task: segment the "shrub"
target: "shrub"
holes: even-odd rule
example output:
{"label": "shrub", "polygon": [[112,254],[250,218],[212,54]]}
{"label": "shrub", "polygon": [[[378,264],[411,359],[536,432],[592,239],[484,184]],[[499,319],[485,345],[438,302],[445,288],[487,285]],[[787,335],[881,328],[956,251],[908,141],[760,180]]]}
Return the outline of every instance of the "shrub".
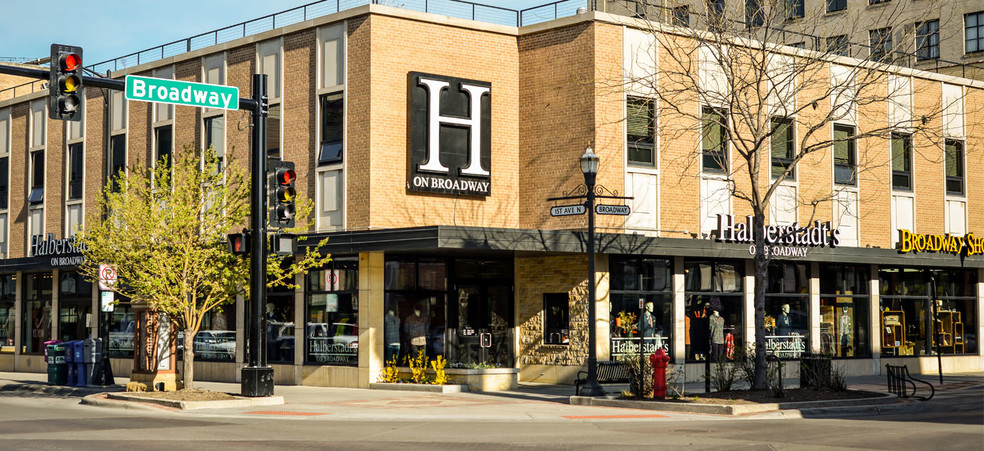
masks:
{"label": "shrub", "polygon": [[450,381],[450,377],[446,374],[445,369],[447,362],[441,355],[438,355],[435,360],[431,361],[431,366],[435,373],[435,376],[431,384],[442,385],[446,384]]}

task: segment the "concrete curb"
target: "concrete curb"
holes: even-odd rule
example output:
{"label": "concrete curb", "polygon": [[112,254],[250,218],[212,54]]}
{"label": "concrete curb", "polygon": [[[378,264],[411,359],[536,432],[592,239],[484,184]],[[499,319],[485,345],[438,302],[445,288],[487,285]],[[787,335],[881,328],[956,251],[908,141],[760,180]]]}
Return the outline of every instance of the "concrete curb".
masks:
{"label": "concrete curb", "polygon": [[582,396],[570,396],[570,405],[616,407],[682,413],[710,414],[719,415],[737,416],[775,412],[802,412],[808,415],[818,415],[824,412],[844,412],[848,410],[835,410],[855,408],[861,413],[851,415],[860,415],[869,410],[876,412],[881,408],[896,406],[900,401],[895,395],[887,394],[878,394],[870,398],[821,401],[815,401],[780,403],[734,404],[730,405],[674,402],[624,400],[609,398],[598,398]]}
{"label": "concrete curb", "polygon": [[112,408],[130,410],[156,411],[158,412],[162,411],[161,406],[150,405],[138,402],[133,402],[107,399],[107,393],[98,393],[83,397],[80,404],[97,407]]}
{"label": "concrete curb", "polygon": [[0,386],[0,392],[22,392],[48,395],[66,397],[82,397],[93,394],[106,392],[115,389],[120,392],[123,388],[119,386],[85,386],[81,387],[52,385],[46,384],[34,384],[16,383]]}
{"label": "concrete curb", "polygon": [[185,401],[151,398],[134,394],[120,393],[107,393],[105,397],[107,400],[120,401],[130,404],[151,404],[183,410],[212,409],[233,408],[259,406],[284,405],[284,400],[282,396],[259,397],[254,398],[244,397],[236,397],[236,399],[230,400],[198,401]]}
{"label": "concrete curb", "polygon": [[395,383],[370,383],[369,388],[375,390],[409,391],[435,393],[459,393],[468,391],[467,385],[439,385],[417,384]]}

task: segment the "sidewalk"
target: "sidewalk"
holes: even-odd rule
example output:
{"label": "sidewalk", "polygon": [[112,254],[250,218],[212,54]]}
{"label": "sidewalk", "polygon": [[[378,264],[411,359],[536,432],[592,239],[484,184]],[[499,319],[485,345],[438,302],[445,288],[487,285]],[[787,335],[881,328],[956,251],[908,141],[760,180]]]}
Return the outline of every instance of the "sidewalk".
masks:
{"label": "sidewalk", "polygon": [[[690,418],[715,419],[734,419],[729,417],[688,413],[674,413],[630,408],[570,405],[569,400],[574,393],[574,386],[522,383],[518,389],[504,392],[438,394],[400,391],[277,385],[275,395],[284,397],[285,404],[276,406],[221,408],[182,411],[172,408],[106,400],[102,405],[134,408],[164,414],[237,416],[244,415],[311,417],[331,421],[362,420],[387,421],[580,421],[606,419],[616,420],[623,419],[679,420]],[[43,373],[0,373],[0,392],[14,392],[29,396],[74,397],[80,398],[105,392],[122,391],[128,379],[117,377],[115,387],[54,387],[46,384],[47,375]],[[937,386],[937,393],[984,384],[984,373],[945,376],[943,385],[929,376],[919,377]],[[849,388],[886,392],[885,376],[848,377]],[[197,381],[195,388],[238,394],[241,386],[237,383]],[[833,416],[883,413],[877,409],[860,410],[855,407],[854,411],[827,412]],[[686,392],[696,394],[703,393],[703,384],[688,384]],[[611,395],[619,393],[619,386],[604,386]],[[798,380],[787,380],[784,385],[788,388],[798,386]],[[783,411],[761,415],[783,416]]]}

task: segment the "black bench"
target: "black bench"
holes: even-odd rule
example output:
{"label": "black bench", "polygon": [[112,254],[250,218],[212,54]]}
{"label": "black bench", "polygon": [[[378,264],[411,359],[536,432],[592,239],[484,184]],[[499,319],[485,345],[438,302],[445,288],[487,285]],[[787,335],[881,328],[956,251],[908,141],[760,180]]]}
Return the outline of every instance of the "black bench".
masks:
{"label": "black bench", "polygon": [[[631,383],[631,373],[630,368],[627,364],[617,361],[597,361],[597,378],[599,384],[612,383]],[[574,382],[576,387],[576,395],[579,395],[581,386],[586,383],[587,371],[579,371]]]}
{"label": "black bench", "polygon": [[[886,364],[888,383],[888,391],[902,398],[907,398],[912,397],[927,401],[932,399],[935,394],[935,389],[933,385],[927,382],[912,377],[909,373],[906,365],[897,366],[897,365]],[[930,390],[929,396],[916,396],[917,388],[916,382],[927,385]]]}

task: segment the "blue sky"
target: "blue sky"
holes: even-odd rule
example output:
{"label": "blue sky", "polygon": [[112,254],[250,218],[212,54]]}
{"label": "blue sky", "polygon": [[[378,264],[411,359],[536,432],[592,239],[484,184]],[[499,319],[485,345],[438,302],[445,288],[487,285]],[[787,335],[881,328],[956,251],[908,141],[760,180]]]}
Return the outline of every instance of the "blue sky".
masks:
{"label": "blue sky", "polygon": [[[0,57],[0,61],[16,58],[30,59],[48,56],[51,43],[83,46],[85,65],[92,64],[170,42],[313,2],[314,0],[184,0],[149,1],[141,0],[104,0],[82,1],[47,0],[37,3],[27,0],[0,0]],[[475,2],[515,9],[520,9],[550,3],[552,0],[480,0]],[[65,26],[59,26],[50,19],[50,12],[60,7],[67,8],[74,4],[86,5],[79,12],[64,18]],[[388,0],[397,3],[404,1],[408,3],[416,0]],[[342,0],[343,4],[355,0]],[[76,25],[67,26],[69,20]]]}

